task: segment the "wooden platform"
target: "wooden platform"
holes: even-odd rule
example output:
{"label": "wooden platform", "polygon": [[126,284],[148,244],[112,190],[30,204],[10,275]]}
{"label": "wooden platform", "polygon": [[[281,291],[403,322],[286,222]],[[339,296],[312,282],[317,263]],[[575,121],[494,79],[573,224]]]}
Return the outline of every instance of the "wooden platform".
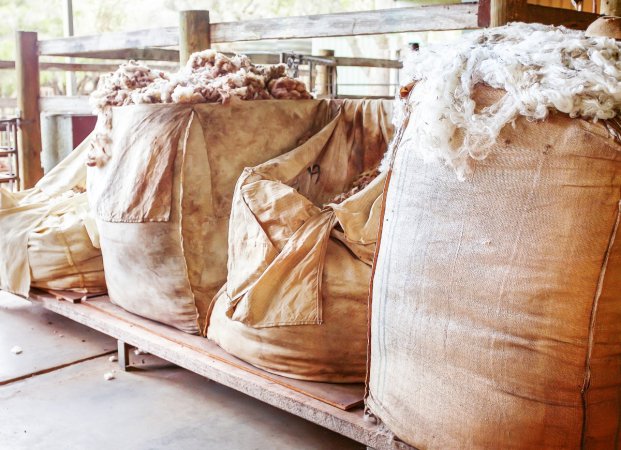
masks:
{"label": "wooden platform", "polygon": [[36,292],[31,293],[31,300],[50,310],[198,374],[343,435],[377,450],[386,449],[413,450],[409,446],[395,439],[392,433],[365,419],[362,404],[363,384],[337,384],[305,382],[275,375],[256,368],[230,355],[212,342],[204,338],[187,334],[167,326],[133,315],[112,304],[107,296],[101,296],[74,303],[60,299],[58,295]]}

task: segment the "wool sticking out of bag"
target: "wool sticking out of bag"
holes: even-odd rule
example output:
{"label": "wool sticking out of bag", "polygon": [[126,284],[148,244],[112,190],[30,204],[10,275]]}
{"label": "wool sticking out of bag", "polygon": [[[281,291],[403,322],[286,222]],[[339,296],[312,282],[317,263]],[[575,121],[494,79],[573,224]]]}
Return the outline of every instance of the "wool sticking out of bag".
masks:
{"label": "wool sticking out of bag", "polygon": [[115,105],[119,106],[134,103],[136,102],[132,99],[131,92],[151,85],[157,80],[165,80],[167,77],[164,72],[152,70],[145,65],[140,64],[134,61],[130,61],[120,65],[117,71],[106,76],[102,77],[96,90],[91,94],[90,101],[92,107],[99,110],[108,105]]}
{"label": "wool sticking out of bag", "polygon": [[268,85],[269,93],[273,98],[280,99],[299,99],[310,98],[305,86],[303,82],[289,77],[284,76],[279,78],[271,80]]}
{"label": "wool sticking out of bag", "polygon": [[[409,122],[403,131],[402,146],[418,152],[426,159],[439,159],[453,167],[461,179],[467,173],[470,159],[479,160],[487,157],[501,130],[520,116],[533,120],[544,120],[552,110],[592,121],[611,119],[618,114],[621,104],[621,79],[620,44],[613,39],[602,37],[586,37],[584,32],[558,27],[535,24],[513,23],[506,26],[464,34],[459,42],[430,46],[409,55],[404,62],[405,79],[414,83],[413,89],[405,89],[405,97],[399,99],[394,119],[397,127],[401,127],[409,114]],[[479,111],[473,97],[473,89],[479,82],[506,92],[499,101]],[[390,161],[383,161],[382,170],[386,169]]]}
{"label": "wool sticking out of bag", "polygon": [[312,99],[303,82],[287,77],[285,65],[267,66],[255,66],[246,55],[228,56],[213,50],[206,50],[192,54],[185,67],[173,74],[154,71],[145,66],[132,61],[120,66],[116,72],[103,77],[97,89],[91,95],[91,105],[96,111],[101,111],[110,106],[121,106],[131,104],[154,103],[184,103],[191,104],[211,102],[225,103],[234,97],[244,100],[279,99]]}
{"label": "wool sticking out of bag", "polygon": [[363,190],[376,178],[381,174],[379,166],[360,173],[352,183],[351,188],[347,191],[336,196],[330,203],[340,204],[347,199],[351,197],[357,193]]}
{"label": "wool sticking out of bag", "polygon": [[107,382],[108,381],[115,379],[115,373],[114,371],[112,372],[107,372],[104,374],[104,378]]}

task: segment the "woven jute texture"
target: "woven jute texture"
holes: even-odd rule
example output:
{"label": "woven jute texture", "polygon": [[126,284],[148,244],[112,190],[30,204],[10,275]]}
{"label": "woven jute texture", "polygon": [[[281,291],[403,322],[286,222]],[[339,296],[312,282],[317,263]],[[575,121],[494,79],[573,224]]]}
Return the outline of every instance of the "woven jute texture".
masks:
{"label": "woven jute texture", "polygon": [[[621,401],[621,233],[619,229],[621,190],[621,147],[609,137],[605,126],[553,113],[545,122],[516,121],[515,127],[506,126],[487,160],[473,162],[471,174],[461,183],[451,169],[441,163],[424,163],[416,152],[399,146],[387,192],[380,246],[373,279],[371,333],[370,392],[366,403],[372,412],[402,440],[420,449],[474,448],[487,449],[617,448],[620,435]],[[498,93],[482,87],[475,98],[484,105]]]}

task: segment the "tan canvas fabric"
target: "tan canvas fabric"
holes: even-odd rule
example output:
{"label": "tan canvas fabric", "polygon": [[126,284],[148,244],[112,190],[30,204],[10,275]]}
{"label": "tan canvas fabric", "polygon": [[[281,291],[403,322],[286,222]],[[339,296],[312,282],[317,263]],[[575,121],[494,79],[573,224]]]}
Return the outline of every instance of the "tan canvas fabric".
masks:
{"label": "tan canvas fabric", "polygon": [[232,102],[227,105],[139,105],[112,109],[112,125],[106,150],[109,160],[101,166],[89,169],[89,198],[97,214],[109,293],[113,302],[134,313],[173,326],[190,333],[197,333],[207,313],[209,303],[226,279],[228,222],[235,183],[244,167],[255,165],[294,148],[300,140],[322,128],[334,115],[327,101],[263,101],[259,102]]}
{"label": "tan canvas fabric", "polygon": [[[472,173],[461,183],[450,168],[440,163],[424,163],[416,153],[399,147],[387,192],[380,247],[373,280],[371,331],[370,394],[366,404],[399,438],[420,449],[474,448],[487,449],[616,449],[621,427],[621,246],[619,230],[621,190],[621,146],[609,138],[605,126],[554,114],[544,122],[516,121],[515,127],[506,126],[488,158],[474,163]],[[475,98],[484,105],[497,93],[481,87]]]}
{"label": "tan canvas fabric", "polygon": [[238,181],[233,199],[229,235],[228,281],[215,300],[207,335],[227,351],[263,369],[291,377],[318,381],[349,382],[362,380],[365,374],[368,285],[372,255],[378,228],[379,215],[376,211],[381,202],[383,177],[339,205],[321,205],[348,189],[356,175],[379,163],[393,131],[388,124],[389,117],[388,104],[374,101],[345,101],[335,119],[293,151],[253,168],[246,169]]}
{"label": "tan canvas fabric", "polygon": [[24,296],[28,295],[31,287],[35,287],[91,293],[98,293],[106,291],[98,234],[89,211],[86,196],[83,192],[86,175],[85,155],[93,138],[89,137],[63,161],[41,179],[33,189],[15,193],[0,189],[0,288]]}
{"label": "tan canvas fabric", "polygon": [[33,228],[28,237],[28,258],[31,268],[32,286],[46,289],[65,290],[74,290],[82,292],[97,293],[106,291],[101,251],[97,244],[97,230],[92,228],[89,224],[92,220],[88,208],[87,194],[81,193],[56,205],[54,209],[48,210],[43,220]]}

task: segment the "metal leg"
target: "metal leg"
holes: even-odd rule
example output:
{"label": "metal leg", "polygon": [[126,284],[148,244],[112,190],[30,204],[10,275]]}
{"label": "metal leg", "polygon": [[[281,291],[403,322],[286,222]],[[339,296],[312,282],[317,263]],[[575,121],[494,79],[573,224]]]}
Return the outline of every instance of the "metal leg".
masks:
{"label": "metal leg", "polygon": [[118,363],[121,370],[126,371],[130,365],[130,345],[120,340],[117,340],[118,348]]}

